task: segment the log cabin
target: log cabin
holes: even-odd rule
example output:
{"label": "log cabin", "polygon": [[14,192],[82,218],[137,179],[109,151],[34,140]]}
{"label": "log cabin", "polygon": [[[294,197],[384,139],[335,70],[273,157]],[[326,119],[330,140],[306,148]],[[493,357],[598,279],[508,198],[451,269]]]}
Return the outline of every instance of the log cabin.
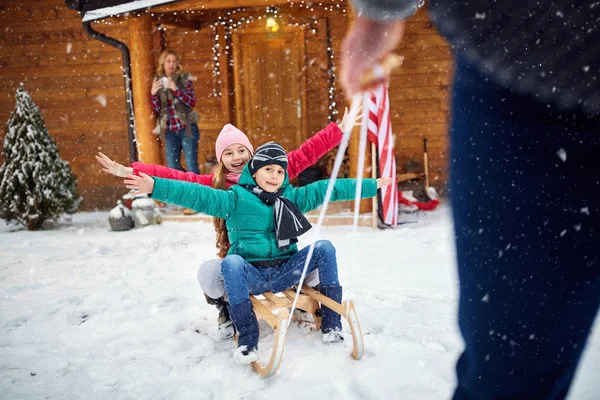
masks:
{"label": "log cabin", "polygon": [[[255,146],[272,139],[291,150],[332,121],[339,120],[347,103],[336,76],[342,39],[353,18],[351,6],[347,0],[313,2],[286,0],[143,0],[47,0],[40,2],[25,0],[0,0],[2,30],[0,34],[0,79],[5,90],[0,100],[0,120],[7,121],[14,106],[14,95],[19,84],[23,83],[42,113],[50,133],[58,144],[62,158],[69,162],[78,180],[78,188],[84,199],[81,210],[110,208],[126,191],[118,178],[103,173],[93,157],[99,150],[125,165],[135,160],[165,165],[164,144],[151,132],[156,122],[149,103],[150,85],[159,55],[166,47],[177,52],[185,69],[192,73],[197,100],[195,109],[200,115],[199,165],[203,173],[214,154],[214,142],[222,126],[230,122],[246,132]],[[449,87],[452,71],[450,48],[429,21],[425,6],[407,21],[405,37],[396,52],[405,57],[402,67],[394,71],[389,84],[390,110],[398,174],[423,172],[423,139],[427,139],[430,182],[443,195],[447,178],[447,144]],[[344,176],[354,176],[358,149],[355,139],[350,147]],[[325,175],[333,158],[329,157],[319,164]]]}

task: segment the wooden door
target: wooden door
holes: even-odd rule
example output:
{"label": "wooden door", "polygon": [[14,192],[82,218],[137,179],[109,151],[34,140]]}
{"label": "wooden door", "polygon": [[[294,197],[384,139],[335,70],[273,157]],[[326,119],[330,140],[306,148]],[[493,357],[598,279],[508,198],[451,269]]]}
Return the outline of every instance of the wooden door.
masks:
{"label": "wooden door", "polygon": [[272,140],[282,145],[288,152],[297,148],[306,138],[306,91],[304,31],[299,27],[282,27],[276,36],[269,35],[263,28],[252,28],[236,31],[232,37],[234,63],[233,64],[234,74],[236,126],[246,133],[255,147]]}

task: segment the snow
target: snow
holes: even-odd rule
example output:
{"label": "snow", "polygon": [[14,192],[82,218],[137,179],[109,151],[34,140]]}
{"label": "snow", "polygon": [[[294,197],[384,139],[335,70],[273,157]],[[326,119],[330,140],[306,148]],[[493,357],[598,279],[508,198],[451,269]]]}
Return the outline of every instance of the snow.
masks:
{"label": "snow", "polygon": [[115,219],[119,219],[124,217],[131,216],[131,212],[128,208],[123,205],[119,205],[110,210],[109,215],[111,217]]}
{"label": "snow", "polygon": [[176,1],[177,0],[135,0],[120,5],[108,7],[100,8],[86,12],[82,19],[82,22],[92,21],[133,11],[151,7]]}
{"label": "snow", "polygon": [[[341,282],[355,303],[364,336],[365,356],[360,362],[350,358],[351,344],[324,346],[318,333],[307,334],[296,325],[291,326],[281,366],[274,378],[261,379],[248,367],[234,364],[232,342],[218,339],[216,309],[206,304],[196,280],[197,268],[203,261],[214,257],[214,230],[209,222],[169,222],[123,232],[110,232],[107,212],[75,213],[72,224],[53,231],[12,231],[0,222],[1,261],[0,266],[0,383],[3,399],[45,398],[126,399],[287,399],[449,399],[455,383],[454,364],[462,346],[456,324],[457,288],[449,209],[443,205],[435,211],[418,215],[418,223],[404,224],[394,230],[358,229],[356,246],[352,246],[352,226],[322,227],[320,237],[331,240],[337,248]],[[600,330],[597,323],[571,394],[572,399],[593,400],[600,390],[597,374],[600,364]],[[261,323],[261,349],[268,350],[274,339],[269,327]],[[300,239],[303,247],[316,239],[310,233]]]}
{"label": "snow", "polygon": [[94,100],[99,103],[102,107],[106,107],[107,105],[107,99],[105,95],[101,94],[96,96],[95,96]]}
{"label": "snow", "polygon": [[139,197],[134,199],[132,203],[132,208],[137,209],[135,208],[146,209],[153,209],[155,208],[155,204],[154,200],[146,196],[144,197]]}

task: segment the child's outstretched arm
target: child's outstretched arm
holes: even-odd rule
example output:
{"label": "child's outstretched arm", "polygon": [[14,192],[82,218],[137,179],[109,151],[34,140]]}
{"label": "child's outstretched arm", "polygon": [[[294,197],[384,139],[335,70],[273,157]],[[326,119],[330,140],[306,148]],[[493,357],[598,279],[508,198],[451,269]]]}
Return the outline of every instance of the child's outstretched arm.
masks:
{"label": "child's outstretched arm", "polygon": [[206,175],[196,174],[192,172],[185,172],[160,165],[152,164],[146,164],[138,162],[131,163],[131,165],[134,174],[139,175],[140,173],[144,173],[148,175],[166,179],[196,183],[201,185],[208,186],[212,186],[212,174]]}
{"label": "child's outstretched arm", "polygon": [[151,177],[144,173],[140,173],[140,176],[130,174],[124,182],[127,188],[137,190],[137,193],[144,194],[148,194],[154,199],[167,203],[181,206],[210,215],[225,219],[231,214],[235,206],[235,193],[232,191],[226,191],[187,182]]}
{"label": "child's outstretched arm", "polygon": [[141,173],[162,178],[184,181],[196,183],[207,186],[212,186],[212,175],[201,175],[190,172],[185,172],[169,168],[159,165],[136,162],[132,163],[131,167],[127,167],[114,161],[104,154],[100,152],[95,157],[100,164],[104,167],[102,170],[107,173],[109,173],[119,177],[126,177],[131,174],[138,175]]}
{"label": "child's outstretched arm", "polygon": [[339,125],[335,123],[331,123],[302,144],[298,149],[288,153],[288,175],[290,179],[296,177],[300,172],[313,165],[323,156],[328,152],[340,144],[344,131],[351,128],[360,123],[362,105],[350,110],[350,112],[346,109],[342,120]]}
{"label": "child's outstretched arm", "polygon": [[[303,213],[318,208],[324,201],[329,180],[323,180],[298,188],[292,188],[290,198],[298,207]],[[337,179],[333,189],[330,201],[333,202],[349,200],[354,200],[357,180],[355,179]],[[374,197],[377,193],[377,189],[391,183],[391,179],[387,178],[383,178],[373,179],[369,178],[362,181],[361,198],[369,198]]]}

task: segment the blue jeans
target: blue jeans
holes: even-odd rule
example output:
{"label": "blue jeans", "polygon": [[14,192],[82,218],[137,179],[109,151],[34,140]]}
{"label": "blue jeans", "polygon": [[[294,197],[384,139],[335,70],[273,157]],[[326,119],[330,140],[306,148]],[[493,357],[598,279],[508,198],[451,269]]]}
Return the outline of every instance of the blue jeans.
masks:
{"label": "blue jeans", "polygon": [[453,399],[565,399],[600,304],[600,119],[575,112],[560,112],[531,98],[522,96],[496,85],[459,57],[457,61],[452,101],[450,193],[454,223],[460,291],[458,320],[465,348],[457,363],[457,387]]}
{"label": "blue jeans", "polygon": [[[298,283],[307,257],[310,246],[307,246],[278,267],[272,268],[256,268],[241,257],[236,255],[227,256],[221,263],[221,268],[229,303],[233,305],[240,304],[249,300],[249,294],[260,294],[268,291],[279,292],[288,288]],[[307,274],[318,268],[320,282],[321,286],[339,286],[336,256],[336,251],[333,245],[328,240],[321,240],[316,242],[313,255],[308,267]]]}
{"label": "blue jeans", "polygon": [[198,145],[200,134],[197,124],[193,123],[190,128],[191,130],[191,136],[186,136],[186,130],[182,129],[178,131],[166,130],[166,142],[165,146],[167,162],[167,167],[179,170],[184,170],[181,164],[181,152],[183,151],[188,171],[199,174],[198,161]]}

